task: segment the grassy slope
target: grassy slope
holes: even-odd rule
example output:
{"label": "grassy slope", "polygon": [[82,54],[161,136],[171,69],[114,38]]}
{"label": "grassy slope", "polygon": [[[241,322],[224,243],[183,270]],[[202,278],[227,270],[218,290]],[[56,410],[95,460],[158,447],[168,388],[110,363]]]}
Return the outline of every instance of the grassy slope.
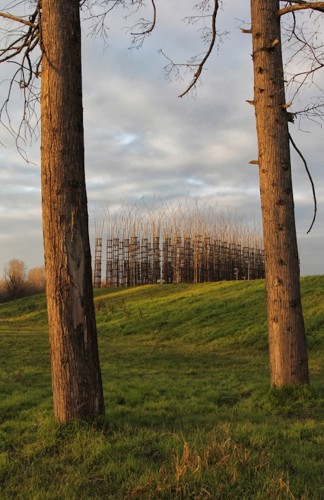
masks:
{"label": "grassy slope", "polygon": [[54,423],[51,414],[50,371],[44,296],[38,296],[0,305],[0,498],[140,498],[300,498],[319,499],[324,497],[323,480],[324,416],[323,397],[324,333],[324,277],[307,277],[302,281],[312,383],[311,388],[288,389],[277,392],[269,391],[269,382],[264,287],[263,282],[218,283],[197,285],[150,286],[123,290],[100,290],[95,294],[102,369],[106,402],[106,417],[94,424],[76,422],[62,427]]}

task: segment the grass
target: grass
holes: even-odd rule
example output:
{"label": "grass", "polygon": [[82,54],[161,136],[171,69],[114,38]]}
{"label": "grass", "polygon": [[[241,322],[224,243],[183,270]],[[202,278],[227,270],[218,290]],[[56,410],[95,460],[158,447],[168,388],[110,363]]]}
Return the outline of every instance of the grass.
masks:
{"label": "grass", "polygon": [[0,499],[115,499],[265,499],[324,499],[324,418],[323,368],[324,364],[324,276],[302,278],[302,285],[305,319],[308,339],[311,386],[273,391],[269,389],[269,380],[264,285],[262,281],[192,285],[169,285],[97,291],[95,299],[107,416],[94,423],[81,422],[59,425],[52,418],[49,351],[44,296],[40,295],[0,305]]}

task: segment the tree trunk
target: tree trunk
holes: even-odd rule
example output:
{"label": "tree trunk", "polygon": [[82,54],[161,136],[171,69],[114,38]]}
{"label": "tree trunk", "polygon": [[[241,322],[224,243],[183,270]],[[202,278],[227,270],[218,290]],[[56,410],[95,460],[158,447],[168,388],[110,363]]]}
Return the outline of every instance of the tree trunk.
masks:
{"label": "tree trunk", "polygon": [[276,13],[279,8],[279,0],[251,0],[251,11],[253,46],[254,84],[254,100],[258,141],[258,156],[265,256],[268,324],[270,359],[271,385],[277,387],[293,384],[304,384],[309,382],[306,342],[300,291],[300,274],[294,211],[287,111],[285,107],[285,96],[280,26],[280,20]]}
{"label": "tree trunk", "polygon": [[91,259],[88,230],[88,220],[84,165],[84,148],[81,69],[81,41],[79,7],[79,0],[42,0],[42,48],[43,52],[42,67],[41,107],[42,193],[43,227],[48,317],[50,337],[54,414],[57,421],[64,422],[77,418],[91,419],[104,413],[104,408],[92,288]]}

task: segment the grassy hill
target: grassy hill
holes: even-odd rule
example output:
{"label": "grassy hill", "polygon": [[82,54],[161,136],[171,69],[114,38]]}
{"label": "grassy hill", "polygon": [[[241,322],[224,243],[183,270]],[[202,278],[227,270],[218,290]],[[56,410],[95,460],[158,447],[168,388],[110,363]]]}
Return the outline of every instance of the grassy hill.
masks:
{"label": "grassy hill", "polygon": [[186,498],[241,499],[287,498],[324,499],[324,417],[323,365],[324,360],[324,277],[316,276],[302,279],[303,301],[308,342],[311,386],[274,391],[269,390],[269,378],[264,285],[262,281],[213,283],[197,285],[163,285],[124,289],[98,290],[95,297],[106,408],[106,416],[94,424],[78,422],[62,426],[53,422],[52,411],[49,351],[46,318],[45,296],[35,296],[0,305],[0,498],[66,499]]}

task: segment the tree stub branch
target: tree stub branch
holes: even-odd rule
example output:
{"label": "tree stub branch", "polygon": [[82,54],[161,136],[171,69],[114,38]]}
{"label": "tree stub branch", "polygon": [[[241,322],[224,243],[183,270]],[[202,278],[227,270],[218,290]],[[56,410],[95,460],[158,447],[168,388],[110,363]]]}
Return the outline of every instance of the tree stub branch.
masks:
{"label": "tree stub branch", "polygon": [[25,25],[35,29],[37,28],[37,25],[36,25],[31,22],[24,19],[20,17],[14,16],[14,15],[2,12],[0,12],[0,17],[1,17],[18,22]]}

